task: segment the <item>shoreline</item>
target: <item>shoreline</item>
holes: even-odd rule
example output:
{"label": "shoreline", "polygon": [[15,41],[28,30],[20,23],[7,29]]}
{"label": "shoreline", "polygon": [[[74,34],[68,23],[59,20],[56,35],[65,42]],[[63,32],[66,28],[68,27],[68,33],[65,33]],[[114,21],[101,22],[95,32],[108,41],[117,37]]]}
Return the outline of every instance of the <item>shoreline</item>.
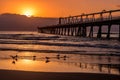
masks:
{"label": "shoreline", "polygon": [[76,73],[70,72],[72,73],[64,72],[66,73],[60,72],[39,72],[25,71],[8,70],[0,70],[0,79],[3,80],[99,80],[97,79],[102,80],[118,80],[120,79],[120,75],[105,74],[93,73]]}

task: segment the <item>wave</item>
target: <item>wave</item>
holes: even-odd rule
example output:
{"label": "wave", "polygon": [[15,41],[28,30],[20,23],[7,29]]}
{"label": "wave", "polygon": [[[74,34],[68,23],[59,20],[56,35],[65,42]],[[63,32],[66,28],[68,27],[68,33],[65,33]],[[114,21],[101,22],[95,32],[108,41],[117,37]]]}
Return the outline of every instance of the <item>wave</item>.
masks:
{"label": "wave", "polygon": [[0,39],[9,39],[22,40],[48,40],[60,38],[59,36],[58,36],[53,35],[55,36],[51,35],[47,36],[49,35],[45,35],[31,34],[0,34]]}
{"label": "wave", "polygon": [[71,47],[87,47],[100,48],[107,48],[116,49],[120,49],[120,45],[114,45],[104,44],[100,43],[102,44],[90,44],[86,43],[82,44],[77,44],[62,42],[64,43],[56,42],[45,42],[33,41],[35,40],[31,41],[10,41],[0,40],[0,44],[20,44],[24,45],[28,44],[37,45],[41,45],[54,46],[58,46]]}
{"label": "wave", "polygon": [[[118,42],[117,43],[114,41],[115,42],[111,41],[98,41],[93,39],[83,38],[68,36],[53,35],[47,34],[0,34],[0,44],[9,44],[14,45],[12,44],[21,45],[39,45],[50,46],[65,47],[71,47],[86,48],[90,48],[95,49],[97,48],[106,49],[106,51],[116,51],[114,52],[112,53],[118,53],[118,54],[120,53],[119,49],[120,51],[120,46]],[[1,46],[0,45],[0,50],[7,50],[22,51],[26,51],[41,52],[47,52],[45,53],[52,52],[50,53],[54,52],[53,53],[59,52],[64,53],[81,53],[85,52],[83,53],[87,52],[88,54],[87,50],[85,51],[69,51],[71,50],[67,51],[55,51],[51,49],[52,50],[28,50],[16,49],[12,48],[14,49],[9,48],[11,49],[5,47],[5,48]],[[93,53],[91,49],[89,53],[93,54],[91,53]],[[99,52],[98,50],[97,54]],[[102,52],[101,50],[100,52]]]}
{"label": "wave", "polygon": [[[116,55],[116,56],[120,56],[120,54],[117,53],[120,53],[120,51],[101,51],[101,53],[99,53],[99,51],[90,51],[89,53],[88,51],[84,51],[84,50],[83,51],[82,50],[81,51],[74,50],[74,51],[60,51],[60,50],[31,50],[31,49],[13,49],[13,48],[0,48],[1,51],[18,51],[18,52],[61,53],[61,54],[81,54],[81,55]],[[102,54],[101,54],[102,53]]]}

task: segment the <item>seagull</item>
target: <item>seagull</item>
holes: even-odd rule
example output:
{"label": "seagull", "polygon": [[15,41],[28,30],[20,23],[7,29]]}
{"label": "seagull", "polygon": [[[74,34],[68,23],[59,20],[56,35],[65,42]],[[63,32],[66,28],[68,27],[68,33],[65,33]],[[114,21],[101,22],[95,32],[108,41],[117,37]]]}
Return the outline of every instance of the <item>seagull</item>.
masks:
{"label": "seagull", "polygon": [[14,60],[16,60],[17,62],[18,55],[12,56],[13,55],[9,56]]}
{"label": "seagull", "polygon": [[51,59],[49,57],[45,57],[47,59]]}
{"label": "seagull", "polygon": [[33,60],[36,60],[36,56],[33,56]]}

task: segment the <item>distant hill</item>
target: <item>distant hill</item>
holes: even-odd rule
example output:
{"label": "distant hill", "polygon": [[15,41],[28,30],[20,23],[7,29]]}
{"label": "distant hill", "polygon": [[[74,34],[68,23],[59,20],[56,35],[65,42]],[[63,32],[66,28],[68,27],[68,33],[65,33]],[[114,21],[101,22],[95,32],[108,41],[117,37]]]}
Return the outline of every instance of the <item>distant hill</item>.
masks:
{"label": "distant hill", "polygon": [[23,15],[14,14],[4,13],[6,14],[1,14],[0,17],[0,31],[33,31],[37,30],[38,25],[40,27],[41,27],[49,25],[57,24],[58,23],[58,19],[56,18],[51,18],[37,17],[27,17]]}

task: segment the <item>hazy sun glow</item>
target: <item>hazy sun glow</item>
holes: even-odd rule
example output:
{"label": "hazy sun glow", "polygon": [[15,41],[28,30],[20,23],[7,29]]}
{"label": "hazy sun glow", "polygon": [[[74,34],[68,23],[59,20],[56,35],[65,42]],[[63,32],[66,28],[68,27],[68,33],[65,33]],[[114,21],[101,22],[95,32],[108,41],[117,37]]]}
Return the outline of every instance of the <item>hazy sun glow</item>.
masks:
{"label": "hazy sun glow", "polygon": [[[0,14],[7,13],[11,13],[16,14],[25,15],[29,17],[33,16],[40,17],[63,17],[71,15],[72,16],[79,15],[83,13],[90,13],[102,11],[103,9],[108,10],[120,9],[120,0],[0,0]],[[89,9],[88,7],[89,5]]]}
{"label": "hazy sun glow", "polygon": [[26,17],[30,17],[34,15],[34,11],[30,9],[25,10],[23,11],[23,15],[28,16]]}

